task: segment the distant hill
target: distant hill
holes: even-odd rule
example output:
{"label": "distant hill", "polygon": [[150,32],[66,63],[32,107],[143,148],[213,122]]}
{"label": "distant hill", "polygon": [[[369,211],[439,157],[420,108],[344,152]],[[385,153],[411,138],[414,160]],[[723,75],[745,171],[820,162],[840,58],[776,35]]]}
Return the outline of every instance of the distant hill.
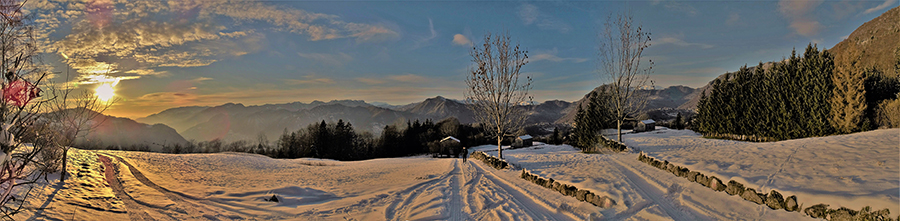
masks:
{"label": "distant hill", "polygon": [[[100,114],[88,122],[93,128],[85,136],[78,139],[75,144],[77,146],[84,146],[84,145],[105,147],[112,146],[117,147],[148,146],[153,151],[160,151],[163,145],[184,144],[188,143],[176,130],[163,124],[155,124],[151,125],[137,122],[131,119],[115,117]],[[71,109],[63,111],[75,111]],[[90,111],[95,114],[97,112]]]}
{"label": "distant hill", "polygon": [[449,99],[439,96],[433,98],[429,98],[422,102],[414,103],[397,108],[396,110],[407,112],[436,120],[446,119],[445,118],[453,116],[460,120],[461,123],[465,124],[474,122],[474,113],[467,108],[465,104],[455,100]]}
{"label": "distant hill", "polygon": [[237,108],[244,105],[217,106],[209,108],[204,117],[208,116],[207,120],[191,127],[180,133],[185,137],[198,141],[205,141],[219,138],[227,142],[241,140],[256,141],[261,134],[271,141],[275,141],[284,131],[293,132],[310,124],[323,121],[330,122],[335,122],[341,119],[352,124],[356,130],[375,131],[380,132],[386,124],[405,122],[409,119],[425,119],[417,115],[396,111],[384,108],[372,106],[347,106],[343,104],[333,103],[295,111],[284,109],[259,109],[252,107]]}
{"label": "distant hill", "polygon": [[[650,92],[649,100],[645,108],[641,112],[658,109],[682,109],[681,106],[690,101],[695,96],[699,98],[699,94],[701,90],[679,85],[680,86],[671,86],[663,89],[645,90],[642,90]],[[565,114],[556,120],[555,123],[565,124],[569,124],[573,122],[577,112],[577,108],[579,105],[586,106],[586,100],[590,93],[591,92],[585,94],[582,98],[574,102],[564,110]],[[603,87],[608,86],[608,85],[597,86],[593,91],[598,91]]]}
{"label": "distant hill", "polygon": [[135,119],[139,122],[151,124],[162,123],[170,126],[180,132],[183,132],[201,123],[207,122],[213,117],[220,114],[233,115],[245,115],[262,111],[284,110],[291,112],[310,109],[323,105],[336,104],[340,104],[351,107],[362,106],[371,106],[363,101],[357,100],[333,100],[328,102],[316,101],[308,103],[295,102],[282,104],[268,104],[256,106],[245,106],[241,104],[228,103],[223,105],[213,107],[203,106],[180,107],[168,109],[158,113],[150,115],[146,117]]}
{"label": "distant hill", "polygon": [[[461,123],[474,123],[474,113],[460,101],[437,96],[423,101],[404,105],[390,105],[382,104],[378,106],[355,100],[338,100],[326,102],[316,101],[307,104],[298,102],[282,104],[271,104],[252,106],[230,103],[212,107],[182,107],[169,109],[137,120],[141,122],[171,124],[186,140],[205,141],[219,138],[227,142],[240,140],[255,141],[262,135],[270,141],[275,141],[284,131],[293,132],[303,127],[323,121],[332,122],[343,120],[353,125],[357,131],[370,131],[377,137],[386,125],[403,124],[409,121],[430,119],[436,122],[451,117],[459,119]],[[530,116],[526,124],[552,123],[564,115],[572,103],[555,100],[534,105],[522,106]]]}

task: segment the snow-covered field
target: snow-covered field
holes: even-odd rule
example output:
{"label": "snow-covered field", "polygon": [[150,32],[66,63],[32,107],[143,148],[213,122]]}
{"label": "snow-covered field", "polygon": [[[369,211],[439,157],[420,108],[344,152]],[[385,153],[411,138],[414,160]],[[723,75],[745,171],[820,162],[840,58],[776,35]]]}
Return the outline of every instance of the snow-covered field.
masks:
{"label": "snow-covered field", "polygon": [[[716,192],[637,161],[637,153],[605,155],[580,153],[570,146],[539,145],[534,147],[504,151],[504,157],[517,168],[510,170],[496,170],[473,159],[465,163],[458,159],[435,159],[423,157],[394,158],[349,162],[314,159],[273,159],[259,155],[236,153],[173,155],[141,152],[76,150],[71,153],[68,171],[74,175],[65,185],[51,185],[38,191],[38,195],[29,200],[29,208],[17,219],[96,220],[239,220],[243,219],[262,220],[282,219],[301,220],[581,220],[594,219],[617,220],[811,220],[799,212],[776,211],[721,192]],[[774,188],[789,196],[796,195],[803,206],[824,203],[856,209],[868,204],[875,209],[890,208],[894,217],[900,209],[900,129],[891,129],[846,135],[795,140],[772,143],[753,143],[705,139],[690,131],[665,130],[625,135],[626,143],[658,159],[665,160],[727,180],[733,178],[752,188],[767,190]],[[600,208],[536,185],[519,178],[520,168],[612,198],[618,203],[610,208]],[[496,155],[496,146],[474,147]],[[266,201],[276,194],[279,202]]]}

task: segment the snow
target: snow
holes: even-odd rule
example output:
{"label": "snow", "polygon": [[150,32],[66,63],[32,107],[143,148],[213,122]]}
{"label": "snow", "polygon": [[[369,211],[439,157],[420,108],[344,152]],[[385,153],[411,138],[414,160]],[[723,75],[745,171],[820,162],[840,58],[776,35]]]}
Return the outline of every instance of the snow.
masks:
{"label": "snow", "polygon": [[[45,186],[29,202],[30,209],[18,215],[17,219],[97,220],[153,219],[158,220],[236,220],[240,219],[263,220],[573,220],[813,220],[799,212],[776,211],[721,192],[717,192],[637,161],[637,153],[605,154],[584,154],[569,145],[538,145],[533,147],[504,150],[503,155],[515,168],[510,170],[496,170],[474,159],[464,163],[461,159],[438,159],[421,156],[345,162],[310,158],[294,159],[274,159],[259,155],[242,153],[192,154],[164,154],[140,152],[71,150],[68,170],[73,176],[63,185],[54,184]],[[769,143],[755,143],[706,139],[693,132],[663,129],[657,131],[623,135],[626,144],[651,156],[728,180],[734,179],[752,188],[765,190],[777,189],[786,196],[795,195],[804,207],[824,202],[832,207],[845,206],[857,210],[866,204],[874,209],[890,208],[894,217],[900,209],[900,147],[897,140],[900,129],[881,130],[845,135],[802,139]],[[522,168],[540,176],[555,179],[615,200],[617,204],[610,208],[600,208],[536,185],[518,177]],[[469,148],[496,155],[496,145],[483,145]],[[268,201],[275,194],[280,202]]]}

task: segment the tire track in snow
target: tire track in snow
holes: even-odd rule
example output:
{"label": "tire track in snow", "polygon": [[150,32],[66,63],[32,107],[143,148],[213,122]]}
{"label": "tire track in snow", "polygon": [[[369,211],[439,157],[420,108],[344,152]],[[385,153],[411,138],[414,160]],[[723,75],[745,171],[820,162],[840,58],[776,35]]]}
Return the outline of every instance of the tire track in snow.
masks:
{"label": "tire track in snow", "polygon": [[456,160],[453,164],[454,168],[451,174],[456,174],[451,177],[450,183],[451,187],[449,190],[450,199],[447,212],[449,216],[449,220],[468,220],[472,218],[464,215],[463,208],[463,201],[461,193],[461,190],[464,184],[464,177],[462,173],[462,169],[460,165],[460,160]]}
{"label": "tire track in snow", "polygon": [[385,210],[385,220],[401,220],[405,219],[412,208],[419,207],[412,204],[416,202],[416,198],[423,193],[429,192],[439,187],[441,183],[445,183],[449,187],[450,183],[449,180],[455,173],[459,173],[457,168],[454,163],[454,168],[440,177],[436,178],[416,184],[408,188],[393,194],[392,193],[392,198],[396,198]]}
{"label": "tire track in snow", "polygon": [[[277,211],[272,211],[253,206],[240,204],[221,200],[201,198],[192,196],[162,187],[151,181],[132,165],[127,161],[120,157],[112,154],[103,153],[97,155],[101,157],[112,157],[125,164],[136,179],[144,185],[164,194],[169,199],[175,202],[178,210],[174,211],[186,214],[191,217],[209,219],[219,219],[216,217],[228,219],[241,219],[237,214],[247,217],[266,218],[276,218],[271,216],[266,216],[259,214],[252,214],[240,211],[239,209],[244,209],[254,211],[265,211],[268,213],[275,213],[281,216],[290,216],[292,215]],[[206,214],[198,208],[202,208],[208,211],[214,212],[214,214]]]}
{"label": "tire track in snow", "polygon": [[677,221],[682,220],[689,221],[698,220],[699,217],[689,212],[678,209],[671,201],[671,200],[664,197],[665,194],[658,188],[648,182],[652,182],[645,177],[634,172],[639,169],[627,165],[609,156],[610,162],[616,163],[615,167],[619,169],[620,173],[624,175],[627,183],[634,187],[636,192],[645,198],[650,200],[657,204],[670,218]]}
{"label": "tire track in snow", "polygon": [[141,204],[125,193],[124,188],[116,175],[118,172],[119,168],[112,163],[110,158],[102,155],[98,155],[99,159],[104,164],[104,174],[107,182],[116,196],[122,200],[126,207],[127,214],[131,220],[155,220],[145,211],[153,208]]}
{"label": "tire track in snow", "polygon": [[488,187],[496,187],[494,188],[488,188],[492,191],[496,191],[506,196],[505,200],[508,200],[518,207],[523,210],[528,217],[534,220],[560,220],[551,214],[557,214],[546,206],[541,205],[541,203],[529,197],[531,194],[510,184],[502,178],[493,173],[494,172],[484,168],[484,165],[477,163],[473,163],[474,167],[478,173],[482,174],[485,181],[489,183]]}

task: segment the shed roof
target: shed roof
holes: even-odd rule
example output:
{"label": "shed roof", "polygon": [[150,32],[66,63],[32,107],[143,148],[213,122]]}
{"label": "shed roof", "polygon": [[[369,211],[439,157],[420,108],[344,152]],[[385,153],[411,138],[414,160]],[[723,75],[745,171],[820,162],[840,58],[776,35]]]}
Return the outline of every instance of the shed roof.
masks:
{"label": "shed roof", "polygon": [[524,136],[520,136],[517,138],[524,140],[529,139],[533,139],[533,137],[529,135],[522,135]]}
{"label": "shed roof", "polygon": [[651,119],[647,119],[649,120],[642,120],[641,122],[645,124],[648,124],[655,123],[655,121]]}
{"label": "shed roof", "polygon": [[460,142],[460,140],[454,137],[450,136],[447,137],[442,139],[440,142],[443,142],[447,140],[452,140],[458,142]]}

